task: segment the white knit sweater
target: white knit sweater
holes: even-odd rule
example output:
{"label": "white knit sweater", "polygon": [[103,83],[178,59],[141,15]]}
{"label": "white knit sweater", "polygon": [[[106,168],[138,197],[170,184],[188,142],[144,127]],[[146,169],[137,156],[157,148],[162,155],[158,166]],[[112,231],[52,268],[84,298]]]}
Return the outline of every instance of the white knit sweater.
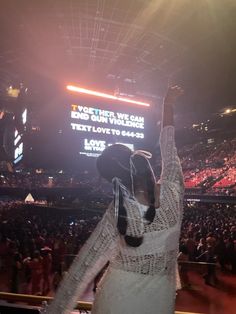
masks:
{"label": "white knit sweater", "polygon": [[[47,313],[54,314],[66,314],[70,313],[78,299],[92,280],[106,263],[110,259],[110,267],[120,269],[131,272],[150,275],[161,274],[173,275],[175,271],[176,260],[178,251],[178,245],[179,235],[182,217],[182,206],[184,187],[181,167],[174,141],[174,126],[167,126],[163,128],[160,137],[160,144],[162,159],[162,172],[160,181],[161,185],[160,198],[160,206],[156,211],[156,215],[152,224],[144,224],[144,230],[143,243],[138,247],[133,247],[127,246],[122,237],[119,236],[116,226],[113,204],[110,205],[100,222],[75,259],[68,273],[59,288],[56,297],[47,310]],[[129,206],[132,206],[132,202],[129,202]]]}

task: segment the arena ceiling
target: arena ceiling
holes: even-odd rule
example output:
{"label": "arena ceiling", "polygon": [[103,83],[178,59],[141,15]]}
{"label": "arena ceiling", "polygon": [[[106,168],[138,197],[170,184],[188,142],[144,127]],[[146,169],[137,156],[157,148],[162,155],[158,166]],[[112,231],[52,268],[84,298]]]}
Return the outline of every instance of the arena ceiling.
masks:
{"label": "arena ceiling", "polygon": [[56,88],[63,89],[66,83],[79,83],[83,86],[95,87],[107,91],[113,91],[118,88],[120,92],[134,95],[138,98],[145,99],[150,98],[158,102],[163,96],[169,82],[181,84],[186,91],[184,110],[191,104],[194,111],[197,107],[217,110],[235,102],[236,63],[235,56],[236,5],[234,0],[69,0],[1,0],[0,24],[0,98],[3,102],[7,86],[22,83],[42,100]]}

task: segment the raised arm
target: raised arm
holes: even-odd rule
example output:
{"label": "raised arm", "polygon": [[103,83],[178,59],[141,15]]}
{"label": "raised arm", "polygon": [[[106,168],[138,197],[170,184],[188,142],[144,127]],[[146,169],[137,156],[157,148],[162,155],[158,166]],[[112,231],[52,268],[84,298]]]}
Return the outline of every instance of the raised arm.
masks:
{"label": "raised arm", "polygon": [[183,185],[183,178],[182,171],[175,144],[174,124],[173,113],[173,106],[180,95],[182,95],[183,91],[180,87],[174,86],[169,89],[166,96],[164,100],[163,107],[162,128],[160,136],[160,145],[162,160],[162,166],[161,181],[167,180],[173,182]]}
{"label": "raised arm", "polygon": [[68,272],[65,276],[61,283],[54,299],[45,312],[48,314],[69,314],[73,309],[78,299],[85,290],[90,282],[91,282],[106,263],[110,260],[114,253],[116,246],[116,242],[117,236],[112,213],[112,207],[110,206],[105,214],[79,253],[74,260]]}
{"label": "raised arm", "polygon": [[162,124],[162,128],[164,128],[166,126],[174,126],[174,120],[173,115],[174,117],[173,111],[173,107],[176,102],[177,98],[183,94],[183,90],[178,86],[173,86],[168,89],[166,96],[163,103],[163,109]]}

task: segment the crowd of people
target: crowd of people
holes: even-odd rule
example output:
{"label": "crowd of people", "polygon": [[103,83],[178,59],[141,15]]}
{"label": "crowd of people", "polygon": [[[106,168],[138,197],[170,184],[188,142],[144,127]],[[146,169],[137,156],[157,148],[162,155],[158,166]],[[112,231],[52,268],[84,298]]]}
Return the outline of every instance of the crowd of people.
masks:
{"label": "crowd of people", "polygon": [[[236,275],[236,216],[235,205],[212,203],[195,203],[189,202],[185,204],[180,240],[180,261],[187,254],[187,260],[194,262],[205,262],[214,264],[218,263],[222,271],[229,271]],[[217,284],[216,269],[215,265],[210,265],[207,273],[204,278],[206,284]],[[186,269],[184,269],[184,277],[186,281]],[[187,284],[189,283],[187,277]]]}
{"label": "crowd of people", "polygon": [[74,175],[61,172],[51,171],[51,172],[39,170],[32,170],[30,171],[25,171],[10,173],[10,172],[2,174],[0,177],[0,186],[14,188],[21,187],[29,189],[38,188],[66,187],[70,187],[75,188],[91,181],[91,178],[89,181],[85,178],[83,174],[78,175]]}
{"label": "crowd of people", "polygon": [[[74,211],[69,212],[58,209],[43,210],[43,207],[26,206],[23,201],[0,201],[0,277],[4,276],[8,270],[10,275],[6,280],[7,291],[46,295],[56,288],[73,259],[93,230],[110,200],[111,188],[87,171],[76,175],[59,171],[34,170],[0,173],[0,186],[8,188],[36,189],[41,188],[73,188],[87,187],[91,193],[86,201],[78,198],[72,207]],[[183,262],[209,262],[208,270],[204,277],[206,284],[217,284],[216,263],[220,265],[222,271],[236,273],[236,214],[234,205],[220,204],[195,203],[187,202],[185,206],[180,242],[180,251],[179,255],[180,271],[183,285],[189,285],[188,271]],[[218,144],[212,143],[206,146],[201,143],[186,146],[180,150],[180,154],[187,192],[201,194],[236,195],[236,139],[224,141]],[[58,208],[64,201],[59,199]]]}
{"label": "crowd of people", "polygon": [[210,143],[207,145],[201,142],[184,147],[180,150],[180,154],[183,168],[186,188],[194,188],[199,187],[203,188],[206,193],[211,194],[221,194],[223,191],[225,195],[235,194],[236,176],[236,142],[235,138],[230,140],[225,140],[216,144],[217,143]]}
{"label": "crowd of people", "polygon": [[219,167],[224,165],[226,166],[235,163],[235,159],[236,157],[235,153],[236,145],[236,138],[225,140],[218,139],[217,143],[215,141],[208,143],[201,141],[184,146],[178,150],[182,161],[182,165],[184,170],[189,169],[200,169],[208,165],[212,167]]}
{"label": "crowd of people", "polygon": [[[29,191],[33,191],[38,188],[44,188],[45,195],[34,200],[39,201],[47,201],[47,189],[56,188],[68,188],[72,190],[75,189],[79,189],[83,188],[88,189],[94,193],[97,191],[99,198],[102,195],[111,195],[112,191],[111,187],[94,175],[92,180],[81,180],[72,178],[68,180],[69,174],[65,175],[54,173],[52,181],[50,178],[51,174],[35,174],[7,173],[0,175],[0,187],[15,188]],[[195,170],[187,170],[184,172],[185,180],[185,193],[189,195],[203,195],[232,196],[236,195],[236,168],[232,166],[224,172],[224,176],[221,175],[223,169],[208,168],[198,172]],[[212,177],[217,174],[219,179],[212,183]],[[65,194],[63,200],[73,202],[73,198],[67,198]],[[51,183],[40,184],[47,181]],[[67,179],[64,182],[64,175]],[[205,183],[201,185],[202,180]],[[56,184],[59,180],[60,184]],[[33,198],[35,194],[32,192]],[[68,183],[69,181],[74,183]],[[21,178],[26,178],[25,180]]]}
{"label": "crowd of people", "polygon": [[19,202],[11,202],[1,203],[0,218],[0,263],[1,277],[6,271],[11,275],[7,280],[8,289],[12,292],[39,294],[46,294],[53,288],[57,287],[63,274],[68,268],[75,255],[91,233],[101,216],[101,211],[96,211],[90,210],[91,205],[87,204],[86,212],[83,208],[73,212],[61,211],[56,212],[45,210],[41,207],[38,210],[31,207],[25,207],[24,203]]}
{"label": "crowd of people", "polygon": [[[27,206],[21,202],[2,202],[0,214],[0,277],[4,278],[4,274],[9,273],[9,277],[6,280],[6,289],[11,292],[22,293],[41,294],[46,295],[57,288],[59,283],[75,256],[91,233],[102,215],[101,204],[98,212],[96,205],[88,200],[86,204],[80,205],[78,209],[71,212],[56,209],[46,210],[41,207]],[[179,256],[180,270],[183,285],[190,285],[191,281],[188,277],[188,272],[182,261],[206,262],[212,263],[204,277],[205,283],[215,285],[217,281],[215,263],[219,264],[222,271],[236,273],[236,214],[234,205],[199,203],[187,202],[184,207],[184,215],[180,240],[180,252]],[[107,204],[105,201],[103,207],[104,210]]]}
{"label": "crowd of people", "polygon": [[[213,143],[206,145],[199,143],[188,146],[184,146],[180,151],[180,156],[184,174],[185,184],[186,190],[201,189],[201,194],[236,195],[236,139],[231,140],[226,140],[217,144]],[[97,183],[98,179],[96,174],[85,171],[75,175],[76,174],[60,171],[49,171],[30,169],[32,170],[12,173],[2,173],[0,176],[0,187],[16,188],[19,187],[27,189],[44,188],[61,188],[59,187],[75,188],[88,185],[94,187]],[[156,161],[157,168],[160,168],[160,161]]]}

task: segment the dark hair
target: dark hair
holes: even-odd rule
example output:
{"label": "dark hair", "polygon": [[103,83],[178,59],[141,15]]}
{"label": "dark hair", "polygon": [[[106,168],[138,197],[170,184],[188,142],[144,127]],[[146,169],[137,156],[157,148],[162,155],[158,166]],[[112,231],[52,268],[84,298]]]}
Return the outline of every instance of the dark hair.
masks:
{"label": "dark hair", "polygon": [[[102,177],[111,182],[114,177],[119,178],[126,187],[131,191],[132,185],[131,179],[130,164],[130,159],[133,152],[127,147],[123,145],[119,144],[115,144],[108,147],[104,150],[102,154],[98,157],[97,162],[97,167],[98,171]],[[145,184],[147,190],[149,202],[149,207],[145,214],[145,219],[151,223],[154,219],[156,211],[155,210],[155,196],[154,192],[155,184],[152,172],[146,159],[142,156],[137,154],[132,157],[132,160],[136,170],[133,177],[134,188],[134,192],[137,187],[137,183],[141,181]],[[135,247],[141,245],[143,239],[126,235],[127,225],[127,212],[125,207],[123,203],[123,197],[122,192],[119,186],[119,207],[117,227],[120,234],[123,235],[126,242],[129,246]]]}
{"label": "dark hair", "polygon": [[21,262],[22,258],[20,253],[19,252],[15,252],[14,257],[14,261],[17,262]]}
{"label": "dark hair", "polygon": [[180,246],[179,251],[184,254],[187,255],[188,254],[188,250],[186,246],[183,244],[181,245]]}
{"label": "dark hair", "polygon": [[37,250],[35,250],[33,254],[33,258],[39,258],[40,256],[40,252]]}
{"label": "dark hair", "polygon": [[128,245],[133,247],[137,247],[141,245],[143,241],[143,237],[138,237],[130,236],[126,235],[127,228],[128,224],[127,219],[127,212],[125,207],[123,203],[123,196],[120,186],[119,188],[119,206],[118,217],[117,228],[120,234],[124,236],[125,241]]}
{"label": "dark hair", "polygon": [[149,208],[147,210],[145,214],[145,219],[152,223],[155,217],[156,210],[155,209],[155,183],[153,175],[151,170],[146,159],[143,156],[139,155],[135,155],[132,159],[136,169],[136,173],[134,179],[134,191],[137,186],[137,181],[138,183],[141,179],[143,181],[145,186],[147,190],[149,204]]}
{"label": "dark hair", "polygon": [[133,152],[129,148],[124,145],[119,144],[115,144],[106,148],[102,153],[97,159],[97,164],[96,162],[97,169],[101,176],[107,180],[107,181],[112,182],[113,177],[118,177],[123,182],[124,186],[125,184],[129,189],[131,185],[130,170],[130,158]]}

